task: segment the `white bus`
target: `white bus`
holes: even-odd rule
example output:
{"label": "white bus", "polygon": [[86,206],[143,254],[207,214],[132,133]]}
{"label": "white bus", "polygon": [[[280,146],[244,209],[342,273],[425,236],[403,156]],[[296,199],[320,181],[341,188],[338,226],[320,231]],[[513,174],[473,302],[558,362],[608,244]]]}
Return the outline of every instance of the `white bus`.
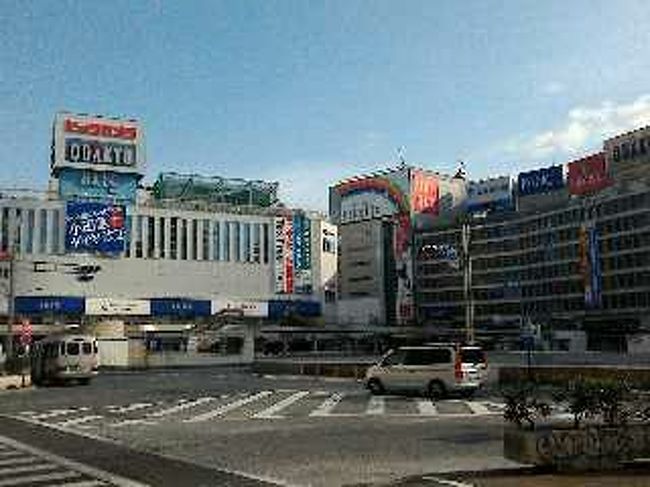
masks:
{"label": "white bus", "polygon": [[52,382],[66,382],[75,381],[82,384],[88,384],[92,378],[98,374],[98,346],[94,336],[66,333],[53,335],[34,343],[31,354],[31,374],[32,382],[37,385]]}

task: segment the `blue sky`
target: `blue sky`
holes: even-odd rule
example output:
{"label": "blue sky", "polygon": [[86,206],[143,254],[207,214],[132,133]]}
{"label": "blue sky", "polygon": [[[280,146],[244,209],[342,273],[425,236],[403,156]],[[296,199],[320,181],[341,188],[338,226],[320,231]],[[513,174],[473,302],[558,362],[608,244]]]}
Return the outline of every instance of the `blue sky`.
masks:
{"label": "blue sky", "polygon": [[291,204],[326,210],[327,185],[344,177],[395,163],[397,147],[404,146],[408,162],[451,173],[460,157],[466,161],[471,178],[481,178],[564,161],[599,148],[603,137],[650,122],[650,5],[645,1],[488,1],[288,1],[253,0],[167,2],[130,0],[33,2],[0,0],[0,186],[44,187],[47,181],[51,124],[55,111],[64,110],[137,118],[145,124],[148,159],[147,180],[151,182],[160,170],[280,180],[284,198]]}

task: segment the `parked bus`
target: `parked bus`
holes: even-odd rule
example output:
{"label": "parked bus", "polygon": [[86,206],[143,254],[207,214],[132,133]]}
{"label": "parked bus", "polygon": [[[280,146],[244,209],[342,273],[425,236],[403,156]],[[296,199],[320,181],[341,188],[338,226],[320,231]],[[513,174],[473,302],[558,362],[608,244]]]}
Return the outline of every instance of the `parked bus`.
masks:
{"label": "parked bus", "polygon": [[98,349],[96,339],[88,335],[73,334],[65,333],[50,336],[34,343],[31,354],[31,372],[32,382],[37,385],[55,381],[62,382],[76,381],[82,384],[88,384],[92,378],[98,374]]}

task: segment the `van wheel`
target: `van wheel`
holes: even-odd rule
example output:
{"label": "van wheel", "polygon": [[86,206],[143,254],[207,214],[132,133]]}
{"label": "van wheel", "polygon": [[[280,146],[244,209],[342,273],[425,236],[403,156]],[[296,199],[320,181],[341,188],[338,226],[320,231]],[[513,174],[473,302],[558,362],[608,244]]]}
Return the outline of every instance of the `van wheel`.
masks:
{"label": "van wheel", "polygon": [[429,383],[427,393],[428,391],[428,396],[432,399],[436,400],[441,399],[446,395],[446,390],[444,385],[439,381],[433,381]]}
{"label": "van wheel", "polygon": [[370,390],[371,394],[376,395],[380,395],[384,393],[384,388],[381,382],[377,379],[370,379],[367,384],[368,389]]}

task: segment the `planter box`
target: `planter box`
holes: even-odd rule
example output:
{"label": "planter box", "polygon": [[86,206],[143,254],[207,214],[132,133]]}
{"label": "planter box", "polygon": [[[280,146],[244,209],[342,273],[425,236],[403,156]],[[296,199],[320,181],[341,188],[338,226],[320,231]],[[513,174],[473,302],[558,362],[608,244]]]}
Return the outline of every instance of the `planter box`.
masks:
{"label": "planter box", "polygon": [[504,430],[504,456],[508,459],[527,464],[556,467],[561,470],[599,470],[619,468],[623,462],[650,457],[650,424],[632,424],[625,426],[615,427],[598,425],[577,429],[568,428],[542,427],[533,430],[523,430],[512,427]]}

